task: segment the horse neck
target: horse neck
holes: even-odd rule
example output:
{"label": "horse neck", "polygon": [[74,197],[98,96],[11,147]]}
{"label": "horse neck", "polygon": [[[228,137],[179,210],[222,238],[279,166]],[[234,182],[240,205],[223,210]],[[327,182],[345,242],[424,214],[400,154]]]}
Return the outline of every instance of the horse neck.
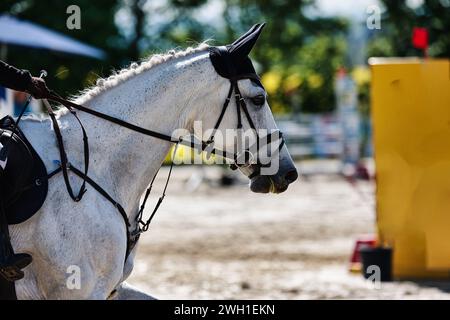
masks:
{"label": "horse neck", "polygon": [[[199,53],[180,60],[169,61],[145,71],[90,99],[84,100],[83,104],[93,109],[119,118],[123,120],[170,136],[175,129],[186,129],[190,131],[192,115],[197,113],[195,109],[199,91],[205,78],[204,64],[194,63],[189,63],[189,59],[206,59]],[[91,154],[89,175],[120,202],[129,214],[135,211],[138,202],[146,187],[161,165],[171,145],[169,142],[146,136],[95,117],[79,112],[80,117],[87,130]],[[75,120],[68,114],[61,118],[61,122],[68,121],[67,128],[63,134],[66,137],[81,137],[69,140],[66,147],[70,161],[81,167],[83,163],[82,152],[81,133]]]}

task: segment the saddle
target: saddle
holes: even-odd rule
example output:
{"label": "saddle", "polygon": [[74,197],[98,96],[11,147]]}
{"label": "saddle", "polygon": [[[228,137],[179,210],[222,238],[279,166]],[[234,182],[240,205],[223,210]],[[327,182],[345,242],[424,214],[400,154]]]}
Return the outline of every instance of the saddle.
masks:
{"label": "saddle", "polygon": [[31,255],[24,253],[15,254],[11,244],[8,225],[23,223],[32,216],[40,209],[46,198],[48,190],[48,179],[45,165],[19,128],[12,117],[6,116],[0,120],[0,299],[15,299],[14,282],[24,277],[24,272],[21,270],[33,261]]}
{"label": "saddle", "polygon": [[14,119],[9,116],[0,119],[0,198],[3,203],[3,207],[7,222],[9,225],[22,223],[34,215],[42,206],[47,196],[48,188],[47,170],[42,160],[19,128],[14,129],[15,125]]}

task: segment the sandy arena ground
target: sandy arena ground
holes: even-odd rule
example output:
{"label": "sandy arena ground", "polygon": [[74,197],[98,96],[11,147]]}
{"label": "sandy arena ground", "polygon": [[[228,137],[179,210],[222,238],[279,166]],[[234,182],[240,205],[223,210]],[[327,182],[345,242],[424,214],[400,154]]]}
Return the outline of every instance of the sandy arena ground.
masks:
{"label": "sandy arena ground", "polygon": [[[129,282],[160,299],[376,299],[414,299],[450,299],[450,282],[405,282],[383,283],[380,290],[375,288],[358,274],[351,274],[346,270],[355,239],[358,235],[374,232],[374,183],[359,181],[356,188],[335,174],[321,174],[307,175],[291,186],[287,192],[279,195],[263,195],[251,193],[244,180],[238,185],[226,188],[216,185],[221,168],[209,167],[204,169],[206,180],[199,184],[200,167],[181,167],[175,169],[166,198],[149,231],[141,238],[134,271]],[[315,163],[303,163],[298,165],[304,173],[322,171],[334,171],[337,163],[329,163],[318,171]],[[154,189],[153,204],[162,189],[167,170],[163,167]]]}

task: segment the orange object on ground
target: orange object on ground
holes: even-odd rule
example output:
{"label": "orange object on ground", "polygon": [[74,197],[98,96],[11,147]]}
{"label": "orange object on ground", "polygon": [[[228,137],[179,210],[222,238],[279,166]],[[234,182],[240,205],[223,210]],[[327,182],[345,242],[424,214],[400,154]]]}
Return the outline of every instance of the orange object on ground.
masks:
{"label": "orange object on ground", "polygon": [[365,235],[361,236],[356,239],[354,248],[350,261],[349,271],[354,272],[360,273],[361,271],[362,266],[360,253],[360,249],[366,246],[372,247],[376,247],[375,246],[377,242],[376,239],[376,235],[369,234],[371,235]]}

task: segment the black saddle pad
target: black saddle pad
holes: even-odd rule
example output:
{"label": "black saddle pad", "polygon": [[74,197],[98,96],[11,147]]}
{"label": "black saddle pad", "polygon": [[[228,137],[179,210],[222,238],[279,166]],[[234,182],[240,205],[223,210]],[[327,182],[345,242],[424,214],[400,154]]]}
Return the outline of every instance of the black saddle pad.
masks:
{"label": "black saddle pad", "polygon": [[8,224],[17,224],[25,221],[35,214],[42,206],[46,198],[48,190],[48,181],[46,168],[42,160],[19,128],[16,129],[15,134],[11,137],[15,124],[14,119],[9,116],[5,116],[0,122],[0,153],[6,153],[7,160],[5,165],[4,157],[0,157],[0,178],[2,186],[1,195],[4,206]]}

